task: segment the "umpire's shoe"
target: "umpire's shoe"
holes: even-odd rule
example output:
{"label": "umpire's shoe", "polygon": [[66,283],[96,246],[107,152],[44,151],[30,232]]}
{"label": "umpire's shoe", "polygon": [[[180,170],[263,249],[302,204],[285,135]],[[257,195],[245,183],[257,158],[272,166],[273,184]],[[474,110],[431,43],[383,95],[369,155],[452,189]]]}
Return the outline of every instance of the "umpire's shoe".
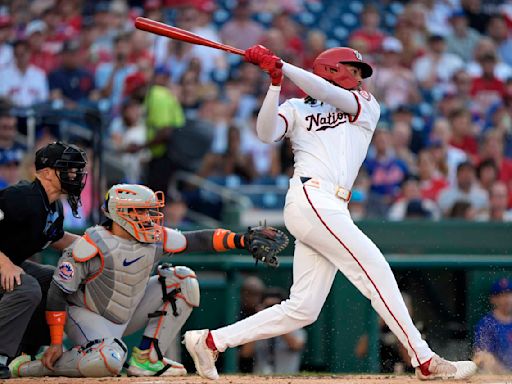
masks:
{"label": "umpire's shoe", "polygon": [[2,364],[0,364],[0,379],[9,379],[11,376],[9,367]]}
{"label": "umpire's shoe", "polygon": [[477,371],[477,365],[471,361],[449,361],[442,358],[435,354],[431,359],[424,363],[419,367],[416,368],[416,376],[421,380],[444,379],[465,380],[474,375]]}
{"label": "umpire's shoe", "polygon": [[189,331],[185,333],[183,343],[193,359],[198,374],[204,378],[213,380],[217,380],[219,376],[215,365],[219,352],[209,348],[206,342],[209,333],[208,329],[201,330]]}

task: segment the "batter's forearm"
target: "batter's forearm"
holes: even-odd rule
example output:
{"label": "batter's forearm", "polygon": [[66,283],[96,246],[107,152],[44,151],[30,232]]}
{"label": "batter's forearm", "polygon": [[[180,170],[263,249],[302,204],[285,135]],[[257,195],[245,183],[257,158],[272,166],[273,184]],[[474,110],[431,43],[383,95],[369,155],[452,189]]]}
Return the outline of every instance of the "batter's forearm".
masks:
{"label": "batter's forearm", "polygon": [[282,137],[285,133],[286,127],[282,119],[278,119],[279,96],[281,87],[271,85],[262,104],[257,120],[256,129],[258,137],[265,143],[271,143],[276,141]]}
{"label": "batter's forearm", "polygon": [[313,98],[336,107],[346,113],[353,115],[357,114],[358,110],[358,104],[353,94],[349,91],[332,84],[320,77],[312,73],[297,67],[288,63],[284,63],[282,68],[283,72],[290,80],[307,94]]}
{"label": "batter's forearm", "polygon": [[182,233],[185,237],[187,241],[187,246],[184,252],[222,252],[231,249],[244,249],[245,243],[243,234],[237,234],[228,230],[218,228],[220,229],[216,229],[185,232]]}

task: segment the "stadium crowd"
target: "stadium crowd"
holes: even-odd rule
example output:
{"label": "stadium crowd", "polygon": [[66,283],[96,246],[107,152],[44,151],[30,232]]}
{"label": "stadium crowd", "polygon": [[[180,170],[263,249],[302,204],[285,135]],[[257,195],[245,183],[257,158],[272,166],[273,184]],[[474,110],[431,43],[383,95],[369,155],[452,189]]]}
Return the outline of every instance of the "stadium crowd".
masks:
{"label": "stadium crowd", "polygon": [[[346,2],[310,0],[264,1],[232,0],[123,0],[101,1],[67,0],[12,0],[0,8],[0,169],[0,184],[7,185],[30,175],[27,142],[17,140],[28,132],[27,111],[38,111],[42,105],[49,111],[98,109],[101,115],[101,133],[110,164],[106,176],[109,181],[145,182],[152,188],[167,191],[176,171],[184,170],[228,186],[234,178],[238,184],[272,184],[282,175],[290,175],[294,159],[288,142],[265,145],[255,136],[255,117],[268,86],[265,74],[236,55],[164,38],[134,29],[133,22],[138,15],[165,22],[242,49],[261,42],[286,61],[310,70],[315,57],[329,47],[347,45],[355,48],[375,67],[374,74],[364,85],[381,102],[381,119],[367,158],[353,188],[352,212],[355,219],[378,217],[393,220],[410,218],[512,221],[512,1],[449,0],[365,1]],[[213,216],[220,216],[212,206],[198,202],[202,196],[182,184],[170,197],[174,208],[185,215],[186,205],[199,207]],[[62,135],[61,124],[37,117],[35,145],[40,146]],[[283,98],[306,96],[286,79],[281,94]],[[90,189],[84,192],[84,212],[90,211]],[[81,138],[83,145],[92,145],[89,140]],[[177,226],[184,217],[174,217]]]}

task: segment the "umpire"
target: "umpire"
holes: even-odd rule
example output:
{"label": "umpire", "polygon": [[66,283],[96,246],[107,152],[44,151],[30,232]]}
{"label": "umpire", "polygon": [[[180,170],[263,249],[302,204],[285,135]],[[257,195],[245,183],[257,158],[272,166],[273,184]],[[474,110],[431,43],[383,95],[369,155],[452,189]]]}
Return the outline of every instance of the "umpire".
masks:
{"label": "umpire", "polygon": [[55,268],[26,260],[49,245],[58,250],[62,250],[70,245],[78,236],[64,231],[63,226],[64,217],[61,196],[66,195],[73,214],[77,217],[80,203],[80,195],[85,185],[87,160],[85,152],[77,146],[58,141],[37,150],[35,157],[36,178],[33,182],[23,181],[0,191],[0,270],[0,379],[10,378],[8,364],[20,351],[26,329],[26,338],[36,349],[49,340],[48,328],[40,326],[45,324],[44,317],[45,298]]}

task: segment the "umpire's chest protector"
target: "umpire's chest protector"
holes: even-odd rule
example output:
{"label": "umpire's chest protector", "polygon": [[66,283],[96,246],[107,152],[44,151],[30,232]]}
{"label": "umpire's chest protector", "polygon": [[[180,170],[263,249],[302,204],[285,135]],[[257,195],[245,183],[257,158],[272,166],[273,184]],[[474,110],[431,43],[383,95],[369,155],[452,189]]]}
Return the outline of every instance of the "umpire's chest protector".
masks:
{"label": "umpire's chest protector", "polygon": [[163,253],[161,244],[145,244],[115,237],[103,227],[98,226],[89,229],[87,233],[88,237],[98,249],[102,260],[102,269],[85,284],[84,298],[84,305],[91,310],[101,315],[110,321],[121,324],[126,322],[130,319],[143,296],[154,266]]}

